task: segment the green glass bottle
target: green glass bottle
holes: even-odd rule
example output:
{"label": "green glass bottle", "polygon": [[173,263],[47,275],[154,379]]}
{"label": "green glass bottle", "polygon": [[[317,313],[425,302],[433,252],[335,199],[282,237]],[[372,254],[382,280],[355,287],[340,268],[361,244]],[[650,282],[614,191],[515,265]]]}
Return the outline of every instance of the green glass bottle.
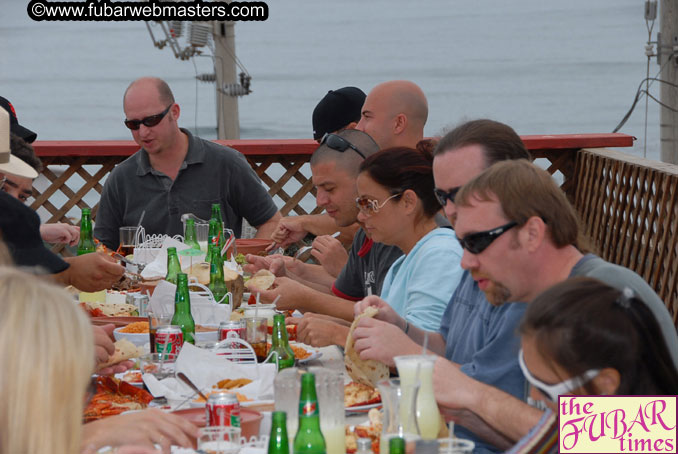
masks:
{"label": "green glass bottle", "polygon": [[228,292],[228,289],[225,283],[223,267],[223,260],[216,245],[213,244],[209,249],[210,253],[209,263],[210,261],[210,280],[208,288],[212,293],[216,302],[220,302],[223,304],[229,304],[228,296],[224,297]]}
{"label": "green glass bottle", "polygon": [[268,448],[268,454],[289,454],[290,447],[288,437],[286,426],[286,412],[280,411],[274,411],[272,414],[272,422]]}
{"label": "green glass bottle", "polygon": [[215,244],[219,252],[221,251],[219,244],[223,235],[219,229],[219,223],[214,219],[210,219],[209,223],[208,234],[208,253],[207,258],[211,257],[210,248]]}
{"label": "green glass bottle", "polygon": [[405,454],[405,439],[401,437],[394,437],[389,439],[389,454]]}
{"label": "green glass bottle", "polygon": [[211,216],[210,221],[214,220],[218,222],[218,228],[217,232],[220,234],[218,236],[219,240],[219,252],[224,247],[225,241],[223,232],[224,230],[224,225],[223,218],[221,212],[221,208],[220,204],[216,203],[217,204],[212,204],[211,211]]}
{"label": "green glass bottle", "polygon": [[174,284],[177,285],[177,275],[182,272],[181,267],[176,248],[174,247],[167,247],[167,272],[165,280]]}
{"label": "green glass bottle", "polygon": [[175,295],[175,305],[174,314],[171,321],[171,325],[176,325],[181,328],[185,342],[195,344],[195,323],[191,313],[189,292],[188,285],[188,277],[186,273],[179,272],[177,275],[177,287]]}
{"label": "green glass bottle", "polygon": [[91,218],[91,210],[88,208],[82,208],[81,214],[80,237],[77,249],[77,256],[82,255],[96,251],[96,246],[94,242]]}
{"label": "green glass bottle", "polygon": [[[289,367],[294,367],[295,359],[294,353],[289,344],[287,332],[285,324],[285,318],[283,314],[275,314],[273,320],[272,341],[271,352],[277,352],[277,357],[278,369],[279,371]],[[269,362],[274,363],[276,362],[276,355],[272,355],[269,360]]]}
{"label": "green glass bottle", "polygon": [[304,373],[301,378],[301,386],[299,406],[299,419],[298,430],[294,440],[294,454],[326,454],[326,444],[320,428],[319,410],[315,384],[315,377],[313,373]]}
{"label": "green glass bottle", "polygon": [[186,220],[186,225],[184,239],[184,243],[193,249],[200,250],[200,247],[197,238],[195,223],[194,219],[190,218]]}

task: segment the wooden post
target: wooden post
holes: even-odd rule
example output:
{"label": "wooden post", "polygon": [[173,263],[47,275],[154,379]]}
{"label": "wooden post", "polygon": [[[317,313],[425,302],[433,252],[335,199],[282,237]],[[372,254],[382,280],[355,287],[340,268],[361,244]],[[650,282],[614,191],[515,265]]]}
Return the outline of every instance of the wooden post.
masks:
{"label": "wooden post", "polygon": [[[662,68],[659,78],[673,84],[678,84],[678,0],[661,0],[660,7],[660,33],[658,41],[658,50],[661,54],[659,63]],[[669,163],[678,164],[678,111],[678,88],[665,83],[660,83],[660,99],[662,103],[670,107],[670,109],[660,106],[660,127],[661,161]]]}
{"label": "wooden post", "polygon": [[235,39],[234,22],[214,21],[213,34],[215,46],[215,61],[216,87],[218,139],[223,140],[240,138],[238,104],[238,97],[230,96],[222,91],[225,84],[235,84],[237,81],[235,55]]}

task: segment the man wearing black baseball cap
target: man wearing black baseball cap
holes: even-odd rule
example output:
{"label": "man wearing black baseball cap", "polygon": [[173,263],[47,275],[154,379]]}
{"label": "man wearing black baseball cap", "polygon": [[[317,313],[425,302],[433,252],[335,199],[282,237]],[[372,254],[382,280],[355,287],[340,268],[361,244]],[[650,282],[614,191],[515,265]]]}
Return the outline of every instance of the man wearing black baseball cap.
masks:
{"label": "man wearing black baseball cap", "polygon": [[10,117],[10,124],[11,132],[17,135],[27,142],[32,144],[36,139],[38,134],[19,124],[17,117],[16,112],[13,106],[10,101],[0,95],[0,107],[7,111]]}
{"label": "man wearing black baseball cap", "polygon": [[37,214],[18,200],[4,192],[0,192],[0,236],[7,246],[15,264],[33,268],[36,274],[45,275],[56,282],[66,285],[72,285],[82,291],[96,291],[108,288],[122,277],[124,269],[111,258],[102,253],[95,253],[63,259],[46,248],[41,238],[39,229],[40,221]]}
{"label": "man wearing black baseball cap", "polygon": [[348,86],[335,90],[330,90],[321,100],[315,108],[312,115],[313,133],[314,139],[319,142],[325,134],[337,132],[347,129],[353,129],[360,120],[362,107],[367,95],[360,88]]}

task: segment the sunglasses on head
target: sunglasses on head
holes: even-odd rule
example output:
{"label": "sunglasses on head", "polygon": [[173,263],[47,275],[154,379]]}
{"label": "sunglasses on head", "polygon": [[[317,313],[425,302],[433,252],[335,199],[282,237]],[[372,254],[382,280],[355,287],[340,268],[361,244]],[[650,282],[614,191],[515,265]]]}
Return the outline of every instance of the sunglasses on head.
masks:
{"label": "sunglasses on head", "polygon": [[455,187],[446,192],[442,189],[434,188],[434,193],[441,206],[446,206],[448,200],[453,203],[456,196],[461,187]]}
{"label": "sunglasses on head", "polygon": [[325,145],[333,150],[341,152],[345,152],[349,148],[353,150],[358,154],[364,159],[366,159],[365,155],[354,145],[342,137],[332,133],[326,133],[322,138],[319,145]]}
{"label": "sunglasses on head", "polygon": [[140,120],[129,120],[125,119],[124,123],[126,127],[132,130],[138,130],[142,124],[147,127],[153,127],[160,123],[160,122],[165,116],[171,108],[173,104],[171,104],[162,112],[158,114],[146,117]]}
{"label": "sunglasses on head", "polygon": [[493,229],[485,231],[468,234],[463,238],[458,239],[462,247],[463,248],[474,254],[478,254],[485,250],[494,240],[510,229],[518,225],[516,221],[511,221],[511,222]]}
{"label": "sunglasses on head", "polygon": [[519,353],[519,365],[524,376],[530,384],[553,402],[558,402],[559,395],[564,395],[582,386],[597,376],[600,370],[596,369],[591,369],[576,377],[571,378],[559,383],[551,385],[544,383],[532,375],[525,363],[523,350],[521,349]]}

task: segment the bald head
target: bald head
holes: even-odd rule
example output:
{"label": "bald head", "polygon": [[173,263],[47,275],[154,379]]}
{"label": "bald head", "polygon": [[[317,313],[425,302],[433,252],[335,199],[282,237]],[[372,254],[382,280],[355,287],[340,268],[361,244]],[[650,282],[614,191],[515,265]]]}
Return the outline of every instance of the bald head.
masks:
{"label": "bald head", "polygon": [[426,97],[420,87],[411,81],[395,80],[382,83],[373,88],[367,97],[363,106],[361,120],[357,128],[369,134],[377,143],[381,149],[406,146],[414,148],[417,142],[423,139],[423,133],[428,114],[428,106]]}
{"label": "bald head", "polygon": [[[361,163],[365,159],[353,149],[349,147],[344,152],[331,148],[326,141],[316,149],[311,158],[310,165],[314,166],[320,163],[330,162],[334,162],[338,168],[342,169],[349,175],[353,177],[357,177]],[[369,157],[379,151],[379,147],[371,137],[365,133],[354,129],[348,129],[335,134],[342,138],[359,150],[365,157]]]}
{"label": "bald head", "polygon": [[127,88],[124,94],[123,101],[123,107],[125,104],[128,94],[133,95],[139,91],[143,91],[147,93],[150,90],[154,91],[158,98],[157,99],[164,105],[170,105],[176,103],[172,92],[168,84],[162,79],[155,77],[142,77],[132,82]]}

